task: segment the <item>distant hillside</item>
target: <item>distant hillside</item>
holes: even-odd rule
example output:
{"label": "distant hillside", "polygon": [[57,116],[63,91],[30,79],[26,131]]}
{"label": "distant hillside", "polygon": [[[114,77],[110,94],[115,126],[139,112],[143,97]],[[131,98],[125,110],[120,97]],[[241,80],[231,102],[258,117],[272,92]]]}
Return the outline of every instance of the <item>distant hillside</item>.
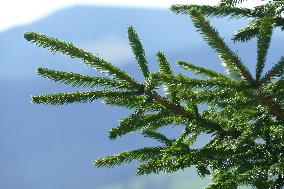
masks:
{"label": "distant hillside", "polygon": [[[79,62],[58,54],[53,55],[49,52],[26,42],[23,37],[25,31],[36,31],[74,43],[79,46],[95,53],[126,70],[137,78],[142,78],[128,45],[126,30],[128,26],[133,25],[140,35],[153,71],[157,68],[155,55],[158,50],[164,51],[172,64],[181,59],[223,72],[218,56],[205,44],[193,26],[188,16],[178,16],[171,13],[167,10],[90,7],[73,7],[55,13],[43,19],[31,24],[0,33],[0,84],[1,88],[0,99],[0,168],[0,188],[15,189],[113,189],[123,188],[144,189],[158,189],[162,187],[166,189],[180,188],[190,186],[191,189],[199,189],[203,183],[189,170],[184,173],[177,173],[172,176],[134,177],[134,170],[136,164],[127,165],[109,170],[92,167],[92,160],[97,158],[146,145],[156,145],[151,141],[146,140],[138,134],[128,135],[116,141],[108,141],[107,134],[109,129],[116,126],[117,120],[123,116],[127,116],[131,112],[113,107],[106,106],[100,102],[91,104],[78,104],[54,107],[50,106],[36,106],[30,103],[30,95],[62,91],[80,91],[39,78],[35,73],[36,67],[47,67],[56,69],[94,74],[93,70],[84,66]],[[241,27],[245,22],[236,22],[223,20],[213,20],[214,25],[221,30],[221,34],[229,41],[230,37],[235,29]],[[238,44],[234,46],[230,43],[244,59],[248,63],[250,68],[254,67],[256,49],[252,43],[248,45]],[[273,56],[280,58],[283,37],[276,33],[272,46]],[[179,133],[180,129],[169,130],[170,135],[175,135]],[[209,137],[202,137],[199,144],[206,143]],[[270,58],[271,65],[278,59]]]}

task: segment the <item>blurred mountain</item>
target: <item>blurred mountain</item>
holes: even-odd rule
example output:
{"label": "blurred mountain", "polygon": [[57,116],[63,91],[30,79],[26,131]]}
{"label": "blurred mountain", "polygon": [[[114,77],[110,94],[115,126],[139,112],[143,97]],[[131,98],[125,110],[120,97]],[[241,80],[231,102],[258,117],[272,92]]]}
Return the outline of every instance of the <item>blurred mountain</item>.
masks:
{"label": "blurred mountain", "polygon": [[[154,175],[138,177],[134,176],[135,163],[111,169],[96,169],[92,164],[92,160],[125,150],[134,149],[145,145],[149,146],[158,144],[145,139],[138,134],[130,134],[115,141],[109,141],[107,131],[116,126],[119,118],[129,115],[130,111],[114,107],[107,106],[99,102],[90,104],[74,104],[66,106],[55,106],[34,105],[30,103],[30,96],[35,94],[52,93],[62,91],[76,91],[82,89],[73,89],[67,86],[54,83],[38,77],[35,72],[37,67],[46,67],[59,70],[74,71],[89,74],[96,74],[94,70],[86,67],[78,60],[74,60],[59,54],[54,55],[45,49],[38,48],[24,40],[23,35],[25,31],[35,31],[67,41],[72,42],[76,45],[90,51],[115,64],[141,80],[141,75],[132,55],[127,39],[127,27],[131,25],[135,27],[141,38],[152,70],[157,69],[155,53],[163,50],[177,71],[175,64],[176,60],[187,60],[198,65],[202,65],[218,71],[223,72],[218,56],[209,48],[196,31],[188,16],[171,14],[169,10],[116,8],[104,7],[90,7],[76,6],[58,12],[28,25],[19,27],[0,33],[0,85],[2,89],[0,96],[1,107],[0,112],[0,188],[13,189],[79,189],[110,189],[114,188],[153,189],[163,188],[168,189],[188,187],[187,188],[198,189],[208,183],[208,177],[204,180],[198,179],[192,168],[172,175]],[[212,23],[221,30],[221,34],[233,49],[237,50],[251,69],[255,66],[255,41],[249,44],[232,44],[229,40],[235,30],[244,25],[247,21],[229,21],[225,19],[218,20],[212,19]],[[281,54],[282,37],[276,32],[275,39],[272,43],[272,54],[269,58],[270,66],[277,61]],[[174,136],[181,132],[181,128],[170,128],[167,133]],[[204,145],[208,140],[208,136],[202,136],[199,141],[198,145]]]}

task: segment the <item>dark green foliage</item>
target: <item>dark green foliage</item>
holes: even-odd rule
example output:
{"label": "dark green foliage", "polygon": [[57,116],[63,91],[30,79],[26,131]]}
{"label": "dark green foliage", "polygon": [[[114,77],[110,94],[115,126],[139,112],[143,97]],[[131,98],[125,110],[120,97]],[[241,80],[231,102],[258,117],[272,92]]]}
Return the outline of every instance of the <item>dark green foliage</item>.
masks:
{"label": "dark green foliage", "polygon": [[271,79],[273,79],[277,77],[281,77],[283,75],[284,69],[284,58],[282,57],[278,63],[274,65],[272,69],[268,71],[265,75],[261,80],[260,82],[261,84],[265,84],[271,81]]}
{"label": "dark green foliage", "polygon": [[[142,135],[160,142],[162,146],[146,147],[99,159],[94,162],[97,167],[111,167],[136,160],[140,163],[137,171],[137,175],[164,172],[170,173],[195,166],[200,176],[212,175],[212,182],[206,189],[234,189],[242,185],[248,185],[261,189],[281,189],[284,185],[284,57],[267,72],[263,73],[273,31],[276,27],[284,28],[284,20],[280,15],[284,9],[284,1],[271,1],[263,5],[250,9],[235,7],[244,0],[224,0],[217,6],[183,5],[173,5],[171,9],[176,13],[189,14],[195,26],[209,46],[217,52],[228,74],[227,75],[183,61],[177,62],[180,67],[199,77],[189,77],[181,73],[175,73],[165,55],[161,52],[156,53],[159,67],[157,72],[150,73],[142,44],[136,32],[132,26],[128,28],[129,41],[135,57],[145,79],[143,83],[139,83],[125,72],[102,59],[76,47],[72,44],[31,32],[25,34],[26,39],[53,52],[60,52],[74,58],[79,58],[87,65],[105,73],[107,77],[100,77],[88,76],[75,73],[51,70],[46,68],[38,68],[38,74],[49,79],[76,87],[92,88],[86,92],[63,93],[32,96],[33,103],[59,105],[72,103],[91,102],[101,98],[105,103],[135,110],[130,116],[120,120],[118,126],[109,131],[109,139],[115,139],[126,134],[140,131]],[[231,50],[205,16],[210,16],[240,18],[252,18],[251,22],[235,34],[233,38],[234,42],[246,42],[255,37],[257,38],[256,76],[254,78],[250,71],[236,54]],[[159,129],[167,126],[182,127],[183,131],[178,137],[171,139],[161,133]],[[202,133],[212,134],[210,140],[205,146],[198,148],[192,147]]]}
{"label": "dark green foliage", "polygon": [[253,21],[237,32],[232,39],[235,42],[246,42],[250,40],[258,35],[259,27],[259,22],[260,21],[256,20],[254,21]]}
{"label": "dark green foliage", "polygon": [[162,52],[158,52],[157,54],[159,66],[160,66],[160,72],[164,73],[168,75],[173,75],[173,72],[170,65],[165,56]]}
{"label": "dark green foliage", "polygon": [[201,11],[203,15],[210,16],[222,17],[229,16],[232,18],[236,18],[245,17],[250,18],[251,16],[255,16],[255,14],[250,10],[252,9],[241,8],[235,7],[221,6],[223,7],[218,6],[198,5],[172,5],[171,8],[171,10],[175,13],[181,14],[180,13],[184,14],[188,14],[188,11],[193,8],[196,8]]}
{"label": "dark green foliage", "polygon": [[206,21],[202,14],[197,8],[190,9],[189,13],[191,16],[196,29],[197,27],[204,38],[213,49],[215,49],[221,58],[224,65],[228,72],[229,72],[230,76],[236,79],[241,79],[241,77],[245,78],[248,82],[253,82],[252,76],[236,54],[230,50],[228,46],[224,43],[223,39],[219,36],[218,32],[210,25],[208,21]]}
{"label": "dark green foliage", "polygon": [[260,78],[264,67],[271,39],[272,35],[273,26],[274,22],[273,21],[274,14],[273,12],[268,14],[266,16],[260,20],[260,27],[258,36],[258,40],[257,44],[258,44],[257,49],[258,53],[257,51],[258,58],[257,56],[256,75],[256,79],[258,82]]}
{"label": "dark green foliage", "polygon": [[169,139],[164,135],[160,133],[154,131],[148,130],[144,130],[142,134],[146,137],[155,139],[162,143],[163,143],[167,146],[171,146],[173,144],[174,140]]}
{"label": "dark green foliage", "polygon": [[117,155],[110,156],[96,161],[96,166],[99,167],[114,167],[115,165],[119,165],[124,163],[128,163],[132,161],[135,159],[140,161],[143,162],[153,158],[153,156],[156,157],[160,156],[162,154],[162,150],[165,148],[159,147],[147,147],[136,150],[135,150],[128,152],[123,152]]}
{"label": "dark green foliage", "polygon": [[121,70],[113,65],[98,57],[93,55],[93,54],[85,51],[76,47],[71,43],[67,43],[59,40],[55,38],[51,38],[41,34],[39,34],[32,32],[27,32],[24,36],[28,42],[29,41],[30,41],[41,47],[47,48],[52,52],[59,52],[67,55],[71,57],[72,58],[78,58],[84,61],[85,64],[91,67],[93,67],[101,71],[117,78],[123,81],[127,81],[129,83],[134,86],[138,85],[136,81],[125,72]]}
{"label": "dark green foliage", "polygon": [[270,1],[264,5],[258,6],[252,9],[236,7],[236,5],[240,4],[246,0],[222,0],[218,6],[194,5],[173,5],[171,8],[172,12],[179,13],[187,14],[191,8],[197,8],[203,14],[207,16],[211,16],[222,17],[228,16],[231,18],[248,18],[253,19],[248,25],[236,32],[232,38],[234,42],[246,42],[258,35],[260,27],[260,20],[266,16],[269,11],[274,10],[275,14],[273,18],[274,20],[275,27],[280,27],[283,31],[284,27],[284,20],[281,15],[283,11],[284,3],[280,0],[276,0]]}
{"label": "dark green foliage", "polygon": [[59,82],[70,85],[74,87],[94,87],[103,86],[111,88],[121,88],[130,89],[131,87],[127,82],[119,81],[118,81],[114,79],[99,77],[87,76],[76,73],[59,71],[49,69],[45,68],[38,68],[37,73],[43,77],[45,77],[52,80],[56,82]]}
{"label": "dark green foliage", "polygon": [[[160,72],[163,74],[168,75],[172,77],[174,76],[174,74],[170,66],[170,65],[165,56],[162,52],[158,52],[157,54],[159,66],[160,68]],[[170,101],[172,101],[174,103],[179,103],[180,100],[177,95],[177,86],[175,84],[171,83],[165,83],[165,92],[167,95]],[[153,74],[152,77],[153,79]]]}
{"label": "dark green foliage", "polygon": [[247,0],[221,0],[220,4],[224,5],[225,6],[234,6],[246,1],[249,1]]}
{"label": "dark green foliage", "polygon": [[32,98],[32,102],[38,104],[43,104],[60,105],[72,103],[92,102],[98,99],[112,97],[117,97],[115,98],[130,96],[137,94],[139,93],[137,92],[121,91],[103,90],[105,91],[92,91],[82,92],[66,93],[50,94],[37,96],[33,96]]}
{"label": "dark green foliage", "polygon": [[201,75],[207,78],[221,78],[225,79],[228,78],[224,75],[216,72],[212,70],[197,66],[193,64],[188,63],[184,61],[179,61],[178,64],[179,65],[184,69],[187,70],[192,71],[197,75]]}
{"label": "dark green foliage", "polygon": [[149,75],[149,71],[146,58],[145,52],[140,40],[136,32],[132,26],[128,28],[128,36],[130,44],[131,47],[137,61],[138,65],[139,65],[142,72],[145,78],[147,78]]}

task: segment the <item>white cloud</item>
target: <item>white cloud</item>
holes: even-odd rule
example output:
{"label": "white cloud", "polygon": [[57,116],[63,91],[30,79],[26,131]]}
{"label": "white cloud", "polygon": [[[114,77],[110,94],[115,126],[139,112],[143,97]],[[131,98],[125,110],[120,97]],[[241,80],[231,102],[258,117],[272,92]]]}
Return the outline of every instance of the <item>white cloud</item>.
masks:
{"label": "white cloud", "polygon": [[[28,23],[34,21],[43,17],[59,9],[78,4],[85,5],[90,5],[113,6],[128,6],[132,7],[135,6],[153,8],[166,8],[173,4],[190,4],[194,3],[203,4],[214,4],[218,3],[218,0],[0,0],[0,31],[8,29],[15,26]],[[248,6],[253,6],[257,1],[249,1]]]}
{"label": "white cloud", "polygon": [[123,40],[121,37],[113,35],[108,35],[110,36],[106,36],[99,40],[91,42],[87,42],[82,44],[79,44],[80,47],[96,54],[100,57],[112,63],[117,64],[124,64],[129,63],[129,61],[133,59],[133,55],[129,45],[127,41]]}

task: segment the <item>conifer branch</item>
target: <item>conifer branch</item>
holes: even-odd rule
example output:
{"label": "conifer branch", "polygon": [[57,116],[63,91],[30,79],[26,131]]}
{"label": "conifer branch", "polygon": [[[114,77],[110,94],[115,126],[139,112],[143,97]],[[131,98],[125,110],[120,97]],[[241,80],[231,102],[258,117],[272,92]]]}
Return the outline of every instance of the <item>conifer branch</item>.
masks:
{"label": "conifer branch", "polygon": [[169,103],[161,97],[154,95],[153,97],[162,105],[167,109],[171,110],[176,116],[180,116],[185,119],[188,119],[188,121],[193,120],[197,121],[198,122],[200,127],[204,128],[208,133],[212,133],[216,132],[217,134],[221,134],[221,135],[226,133],[229,135],[234,137],[238,135],[238,133],[236,132],[231,132],[227,131],[220,125],[209,120],[207,120],[203,118],[198,114],[196,114],[196,112],[192,110],[190,112],[183,107],[178,105]]}
{"label": "conifer branch", "polygon": [[47,78],[56,82],[60,82],[65,84],[70,85],[73,87],[92,87],[103,86],[113,88],[117,88],[132,89],[132,87],[127,82],[123,81],[119,81],[112,79],[107,78],[90,76],[82,75],[77,73],[69,72],[58,71],[50,69],[44,68],[39,68],[38,67],[37,72],[40,76]]}
{"label": "conifer branch", "polygon": [[134,113],[128,117],[120,120],[119,123],[118,127],[111,129],[109,133],[109,138],[112,139],[116,139],[116,138],[131,132],[137,131],[139,129],[145,128],[152,125],[161,125],[159,126],[165,125],[165,122],[163,121],[165,117],[169,116],[168,113],[164,112],[160,112],[156,114],[144,114],[144,110],[145,109],[141,108]]}
{"label": "conifer branch", "polygon": [[276,101],[264,92],[260,92],[260,96],[259,101],[261,104],[266,105],[269,109],[269,113],[272,115],[276,116],[277,119],[280,120],[284,121],[284,109],[282,109],[281,105],[279,103],[275,102]]}
{"label": "conifer branch", "polygon": [[[158,52],[157,54],[159,66],[160,68],[160,72],[171,76],[174,76],[174,74],[171,68],[170,64],[163,53],[162,52]],[[179,104],[179,99],[177,97],[177,87],[176,85],[172,85],[169,83],[167,83],[166,86],[166,93],[168,93],[169,99],[173,102],[177,104]],[[153,78],[153,73],[152,76]]]}
{"label": "conifer branch", "polygon": [[115,97],[108,97],[104,98],[104,101],[106,104],[113,105],[130,109],[137,109],[143,106],[147,111],[158,111],[163,110],[163,106],[160,105],[160,104],[152,102],[153,103],[146,104],[144,103],[147,97],[143,96],[128,96],[127,98],[114,96]]}
{"label": "conifer branch", "polygon": [[[236,82],[232,80],[229,80],[221,78],[208,79],[204,80],[199,79],[189,78],[183,75],[184,74],[180,74],[176,77],[177,78],[172,80],[176,82],[177,83],[179,83],[185,86],[187,85],[188,87],[192,86],[192,88],[221,88],[225,89],[232,88],[238,88],[240,89],[244,87],[244,82]],[[166,80],[165,76],[164,79]]]}
{"label": "conifer branch", "polygon": [[243,64],[238,56],[230,50],[228,46],[224,43],[223,39],[219,36],[218,32],[212,27],[208,21],[206,21],[201,12],[197,9],[191,9],[189,12],[190,16],[191,16],[194,23],[195,27],[199,29],[200,33],[202,34],[204,38],[213,49],[215,49],[220,56],[225,66],[229,72],[230,75],[236,79],[241,79],[242,77],[250,83],[254,83],[254,80],[251,75],[249,71]]}
{"label": "conifer branch", "polygon": [[224,5],[227,6],[234,6],[238,4],[240,4],[246,1],[249,1],[247,0],[221,0],[220,3],[220,4],[224,6]]}
{"label": "conifer branch", "polygon": [[260,20],[260,25],[258,37],[257,46],[257,56],[256,75],[256,79],[257,83],[259,81],[265,65],[267,55],[271,40],[273,29],[274,20],[273,18],[273,14],[269,14],[264,17],[264,18]]}
{"label": "conifer branch", "polygon": [[179,117],[186,119],[190,122],[190,120],[198,120],[199,126],[203,128],[209,132],[209,133],[213,133],[215,132],[219,134],[222,134],[227,133],[227,134],[232,136],[234,137],[239,134],[238,133],[234,131],[235,132],[229,132],[225,130],[222,126],[216,123],[210,121],[203,118],[193,110],[190,110],[186,109],[182,106],[168,101],[155,92],[153,92],[149,94],[145,94],[147,95],[156,102],[163,106],[166,110],[170,110],[175,116]]}
{"label": "conifer branch", "polygon": [[193,125],[195,124],[192,123],[188,126],[186,126],[182,133],[181,133],[179,137],[178,136],[174,143],[174,144],[170,147],[173,148],[178,145],[183,143],[185,138],[191,133],[193,129]]}
{"label": "conifer branch", "polygon": [[171,115],[173,116],[166,117],[159,120],[160,121],[158,122],[162,124],[158,124],[155,125],[153,124],[145,127],[145,130],[153,131],[157,131],[159,129],[170,125],[173,126],[177,126],[186,125],[191,121],[185,118],[183,118],[179,116]]}
{"label": "conifer branch", "polygon": [[259,29],[259,22],[258,20],[254,20],[243,28],[239,30],[235,33],[233,38],[232,39],[235,43],[238,42],[247,42],[258,35]]}
{"label": "conifer branch", "polygon": [[206,77],[213,78],[217,78],[230,79],[228,78],[224,75],[222,74],[209,69],[203,68],[205,67],[200,67],[184,61],[178,61],[178,63],[177,64],[183,68],[183,69],[194,72],[194,74],[199,75],[200,75],[200,74],[205,76]]}
{"label": "conifer branch", "polygon": [[236,90],[220,90],[216,89],[218,90],[197,91],[192,92],[186,91],[179,93],[179,97],[184,101],[189,103],[206,104],[212,104],[217,103],[223,99],[227,99],[231,97],[232,92]]}
{"label": "conifer branch", "polygon": [[185,144],[190,146],[196,141],[198,136],[199,136],[200,132],[195,132],[191,134],[184,142]]}
{"label": "conifer branch", "polygon": [[[208,43],[220,56],[231,77],[188,63],[180,61],[179,65],[186,70],[193,71],[195,75],[201,75],[205,79],[189,78],[182,74],[175,75],[171,68],[170,64],[162,52],[157,53],[160,71],[156,73],[150,73],[144,50],[140,40],[133,27],[128,27],[128,35],[132,50],[145,79],[144,84],[140,84],[123,71],[100,58],[82,50],[70,43],[66,43],[53,38],[31,32],[25,34],[26,39],[53,52],[60,52],[74,58],[82,59],[84,63],[108,74],[111,78],[88,76],[70,72],[57,71],[44,68],[38,68],[39,75],[49,79],[76,87],[104,87],[109,90],[51,94],[34,96],[32,101],[37,104],[44,104],[59,105],[78,102],[91,102],[101,98],[105,103],[136,110],[132,115],[120,120],[119,126],[109,131],[109,137],[113,139],[138,130],[146,137],[152,138],[163,143],[165,147],[146,147],[93,161],[97,167],[111,167],[136,160],[141,163],[137,170],[137,175],[164,172],[170,173],[196,165],[198,174],[202,176],[213,173],[213,183],[207,188],[236,188],[240,185],[249,185],[259,188],[280,188],[284,185],[282,153],[284,151],[282,143],[284,130],[282,126],[284,121],[284,81],[284,57],[269,71],[263,77],[262,75],[273,30],[279,26],[284,28],[284,19],[280,16],[284,10],[284,2],[276,0],[251,9],[238,8],[236,5],[246,0],[222,0],[219,6],[177,5],[172,6],[172,11],[179,13],[189,13],[195,25]],[[258,36],[258,56],[255,80],[237,55],[228,46],[206,19],[202,15],[219,17],[230,16],[234,18],[253,18],[252,22],[237,33],[234,37],[234,41],[246,41]],[[160,133],[158,129],[168,125],[185,127],[184,131],[177,138],[171,139]],[[211,134],[211,141],[199,149],[192,149],[192,145],[201,133]],[[210,105],[204,112],[198,105]],[[256,142],[258,138],[263,139],[263,143]],[[167,91],[159,90],[166,85]]]}
{"label": "conifer branch", "polygon": [[196,162],[195,161],[194,155],[196,154],[196,150],[192,150],[188,149],[187,152],[182,152],[187,154],[181,157],[177,157],[162,159],[154,159],[147,162],[139,166],[136,173],[138,175],[149,174],[153,173],[157,174],[161,172],[172,173],[180,169],[183,169],[192,165],[195,165]]}
{"label": "conifer branch", "polygon": [[257,6],[254,8],[254,12],[260,17],[258,18],[261,18],[265,17],[265,15],[270,14],[268,13],[272,11],[275,12],[277,17],[280,18],[281,18],[281,14],[283,10],[284,3],[280,1],[276,0],[272,0],[265,4]]}
{"label": "conifer branch", "polygon": [[120,120],[119,123],[119,125],[115,128],[111,129],[109,132],[109,137],[110,139],[114,139],[130,132],[134,132],[135,131],[142,128],[144,126],[144,122],[141,122],[142,118],[143,114],[144,114],[145,110],[144,108],[140,107],[132,114],[128,117]]}
{"label": "conifer branch", "polygon": [[176,4],[171,6],[171,11],[177,14],[188,14],[189,10],[193,8],[196,8],[201,11],[202,14],[207,16],[211,16],[222,17],[229,16],[232,18],[239,18],[243,17],[250,18],[256,16],[251,9],[234,7],[224,6],[219,6],[199,5],[188,5]]}
{"label": "conifer branch", "polygon": [[102,91],[90,91],[84,92],[64,93],[50,94],[42,95],[32,96],[32,102],[36,104],[44,104],[57,105],[61,105],[73,103],[81,103],[92,102],[96,100],[101,98],[114,97],[123,97],[127,98],[127,96],[131,96],[139,94],[138,92],[132,91],[119,91],[106,90]]}
{"label": "conifer branch", "polygon": [[117,155],[110,156],[103,158],[95,160],[94,163],[96,167],[105,167],[109,168],[113,167],[117,165],[120,165],[124,163],[128,163],[134,160],[138,160],[141,162],[143,162],[149,160],[158,156],[162,153],[163,147],[147,147],[127,152],[123,152]]}
{"label": "conifer branch", "polygon": [[163,106],[164,108],[169,110],[173,113],[178,116],[180,116],[184,118],[194,118],[194,112],[190,110],[187,110],[182,106],[178,104],[171,102],[170,102],[165,98],[158,94],[158,93],[154,91],[147,94],[146,95],[148,96],[156,102]]}
{"label": "conifer branch", "polygon": [[139,86],[139,84],[131,77],[126,73],[120,69],[100,58],[92,54],[74,46],[72,43],[67,43],[59,40],[55,38],[48,37],[42,34],[40,34],[33,32],[26,32],[24,36],[26,40],[36,44],[37,46],[49,49],[52,52],[59,52],[63,54],[65,54],[71,57],[72,58],[78,58],[83,60],[85,64],[91,67],[95,67],[95,68],[112,76],[115,76],[116,78],[127,82],[133,86]]}
{"label": "conifer branch", "polygon": [[187,77],[182,74],[178,74],[177,76],[172,76],[157,72],[153,74],[153,78],[163,83],[171,83],[175,85],[178,85],[178,88],[192,88],[190,89],[197,88],[221,88],[225,89],[232,88],[238,88],[240,89],[244,87],[245,83],[246,82],[238,82],[231,80],[221,78],[207,79],[205,80],[190,78]]}
{"label": "conifer branch", "polygon": [[277,77],[281,77],[284,73],[284,57],[280,57],[282,58],[278,61],[278,63],[273,66],[263,77],[259,82],[259,85],[264,85],[268,83],[273,79]]}
{"label": "conifer branch", "polygon": [[159,52],[157,54],[159,66],[160,68],[160,72],[165,73],[163,74],[173,75],[173,72],[171,68],[170,64],[167,60],[164,54],[165,53]]}
{"label": "conifer branch", "polygon": [[134,55],[141,70],[145,78],[147,78],[149,75],[150,74],[147,61],[146,58],[145,52],[142,44],[138,36],[138,35],[133,26],[130,26],[128,29],[128,36],[130,44],[131,47]]}
{"label": "conifer branch", "polygon": [[167,146],[171,146],[174,141],[175,140],[169,139],[164,135],[160,133],[154,131],[146,130],[141,133],[146,137],[155,139],[160,142],[165,144]]}

